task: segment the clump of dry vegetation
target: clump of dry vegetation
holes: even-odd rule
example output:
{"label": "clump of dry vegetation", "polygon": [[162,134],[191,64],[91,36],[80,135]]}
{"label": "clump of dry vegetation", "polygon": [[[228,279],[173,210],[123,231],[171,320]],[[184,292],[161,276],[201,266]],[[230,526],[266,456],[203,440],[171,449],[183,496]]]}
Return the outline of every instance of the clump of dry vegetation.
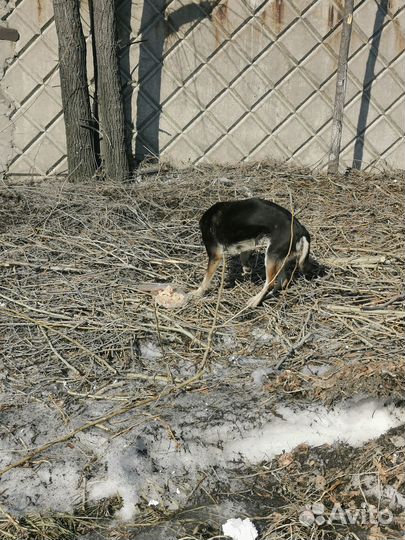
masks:
{"label": "clump of dry vegetation", "polygon": [[[5,368],[20,391],[42,385],[60,377],[69,377],[76,392],[87,393],[94,382],[99,386],[118,374],[130,373],[137,364],[145,377],[167,376],[167,368],[178,373],[179,357],[197,366],[206,347],[216,305],[218,287],[214,287],[206,297],[170,312],[156,305],[150,294],[139,289],[144,282],[171,284],[187,291],[199,285],[206,262],[198,228],[198,217],[214,201],[255,196],[264,197],[289,207],[291,194],[296,215],[311,231],[314,258],[327,268],[324,275],[311,281],[299,279],[277,298],[270,298],[260,310],[247,310],[244,305],[260,284],[260,254],[254,283],[239,279],[237,264],[229,263],[232,271],[236,265],[237,282],[223,291],[216,319],[216,336],[233,333],[237,354],[266,355],[270,365],[284,359],[283,368],[299,372],[307,363],[329,365],[342,386],[348,382],[347,395],[353,391],[353,380],[339,370],[352,370],[358,378],[364,368],[363,390],[391,396],[400,380],[403,330],[403,175],[388,172],[383,174],[353,173],[346,177],[332,177],[280,166],[254,166],[225,169],[208,168],[166,172],[124,185],[96,182],[72,184],[64,180],[4,182],[1,188],[2,251],[0,255],[2,338]],[[165,365],[158,373],[139,363],[138,342],[148,336],[158,340],[165,350]],[[383,370],[387,384],[378,384],[369,369]],[[219,359],[224,353],[213,346],[210,355]],[[268,341],[260,338],[257,329],[270,337]],[[251,339],[254,328],[258,339]]]}

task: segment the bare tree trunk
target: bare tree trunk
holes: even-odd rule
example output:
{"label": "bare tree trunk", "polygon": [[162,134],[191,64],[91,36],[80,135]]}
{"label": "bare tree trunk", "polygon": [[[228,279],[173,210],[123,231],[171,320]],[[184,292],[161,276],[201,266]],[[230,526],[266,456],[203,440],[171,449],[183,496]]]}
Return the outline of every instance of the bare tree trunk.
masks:
{"label": "bare tree trunk", "polygon": [[94,134],[92,130],[92,122],[88,89],[86,66],[86,47],[80,19],[79,0],[53,0],[55,22],[59,45],[59,64],[62,98],[67,144],[67,154],[69,175],[75,179],[80,179],[92,177],[96,170],[96,162],[94,148]]}
{"label": "bare tree trunk", "polygon": [[343,115],[347,78],[347,72],[348,56],[352,29],[353,11],[354,0],[345,0],[343,22],[338,62],[335,100],[333,116],[331,144],[328,166],[328,173],[338,173],[339,159],[342,133]]}
{"label": "bare tree trunk", "polygon": [[96,161],[98,166],[102,165],[101,164],[100,142],[99,131],[99,119],[98,96],[98,78],[97,55],[94,32],[94,17],[93,0],[88,0],[89,16],[90,27],[92,48],[93,70],[94,90],[93,99],[91,103],[91,107],[95,134],[94,140]]}
{"label": "bare tree trunk", "polygon": [[114,4],[114,0],[97,0],[93,3],[94,15],[94,32],[97,56],[98,76],[98,99],[101,131],[103,139],[102,150],[105,170],[107,177],[119,180],[123,180],[129,177],[129,162],[125,137],[125,123],[119,67],[117,51],[116,26]]}

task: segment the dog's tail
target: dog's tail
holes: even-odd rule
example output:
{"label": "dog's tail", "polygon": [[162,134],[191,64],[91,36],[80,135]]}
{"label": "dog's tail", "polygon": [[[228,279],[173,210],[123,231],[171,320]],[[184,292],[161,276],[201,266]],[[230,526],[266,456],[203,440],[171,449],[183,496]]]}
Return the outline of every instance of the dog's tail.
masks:
{"label": "dog's tail", "polygon": [[305,267],[308,260],[310,248],[310,242],[308,238],[304,236],[302,236],[300,240],[297,243],[296,247],[298,259],[298,265],[300,269],[300,270],[304,270]]}

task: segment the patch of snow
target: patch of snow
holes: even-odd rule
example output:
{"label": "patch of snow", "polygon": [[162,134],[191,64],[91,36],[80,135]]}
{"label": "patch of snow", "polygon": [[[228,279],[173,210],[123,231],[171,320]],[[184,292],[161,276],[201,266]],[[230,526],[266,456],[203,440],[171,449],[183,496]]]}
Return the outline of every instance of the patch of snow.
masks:
{"label": "patch of snow", "polygon": [[254,540],[257,538],[258,534],[257,530],[253,523],[247,518],[243,520],[239,518],[232,518],[222,525],[223,534],[232,538],[232,540]]}
{"label": "patch of snow", "polygon": [[258,368],[251,373],[252,378],[255,386],[260,387],[263,385],[263,381],[266,376],[274,370],[271,368],[266,369],[264,368]]}
{"label": "patch of snow", "polygon": [[[32,511],[39,503],[41,508],[44,512],[52,511],[69,512],[73,510],[73,505],[78,499],[78,487],[80,479],[80,472],[76,464],[68,461],[63,462],[59,459],[52,462],[45,462],[37,471],[33,471],[29,468],[18,468],[13,471],[12,482],[8,481],[7,477],[2,478],[2,497],[7,496],[7,502],[16,514],[22,514]],[[44,497],[44,493],[49,495]]]}
{"label": "patch of snow", "polygon": [[391,509],[400,509],[402,512],[405,511],[405,496],[398,491],[393,485],[383,485],[377,475],[368,475],[360,478],[356,476],[353,482],[353,487],[356,488],[362,485],[365,495],[369,497],[373,496],[382,504],[387,505]]}
{"label": "patch of snow", "polygon": [[[89,498],[96,501],[108,497],[119,495],[122,499],[122,506],[118,513],[118,517],[124,521],[130,520],[135,513],[137,505],[139,501],[138,493],[140,473],[142,469],[142,457],[140,457],[135,445],[127,448],[123,448],[121,443],[116,438],[108,444],[108,441],[97,441],[97,437],[93,437],[93,450],[106,465],[106,473],[103,478],[89,482]],[[86,442],[89,447],[92,442],[88,436],[82,436],[81,440]]]}
{"label": "patch of snow", "polygon": [[[153,460],[159,464],[158,479],[153,475],[157,483],[164,483],[167,487],[168,478],[173,477],[173,469],[180,479],[185,473],[190,481],[200,470],[208,470],[213,466],[228,467],[236,460],[241,459],[248,463],[256,463],[270,459],[284,451],[290,451],[300,444],[319,445],[341,441],[357,446],[380,435],[391,428],[400,425],[405,419],[405,409],[396,407],[392,404],[386,405],[381,401],[373,399],[364,399],[358,402],[341,404],[330,410],[321,405],[312,405],[304,409],[279,406],[276,415],[261,428],[249,429],[229,421],[204,429],[192,427],[182,435],[184,444],[179,449],[174,441],[165,437],[150,443],[148,453]],[[144,489],[151,479],[152,472],[143,465],[145,459],[138,456],[135,449],[119,447],[116,439],[111,441],[108,449],[99,449],[100,457],[107,462],[107,473],[105,479],[94,484],[89,492],[92,499],[118,493],[123,499],[123,507],[118,515],[122,519],[131,519],[135,513],[138,500],[138,492]],[[187,498],[187,490],[180,490],[175,485],[170,494],[166,492],[163,504],[169,508],[177,508],[181,501]],[[158,492],[150,492],[149,497],[157,500],[159,496]]]}
{"label": "patch of snow", "polygon": [[159,505],[159,501],[155,500],[156,499],[151,499],[150,501],[149,499],[148,506],[157,506]]}
{"label": "patch of snow", "polygon": [[261,328],[254,328],[252,332],[252,336],[256,339],[255,340],[261,343],[267,343],[273,340],[274,340],[274,336],[265,330]]}
{"label": "patch of snow", "polygon": [[220,345],[225,349],[232,350],[236,348],[237,346],[236,334],[233,330],[232,332],[227,332],[220,336]]}
{"label": "patch of snow", "polygon": [[141,342],[140,345],[140,356],[145,360],[156,360],[162,357],[162,353],[159,346],[155,343],[151,341],[146,341],[148,342]]}
{"label": "patch of snow", "polygon": [[341,404],[330,410],[320,405],[315,405],[298,411],[289,407],[280,406],[277,411],[283,418],[276,418],[259,429],[253,429],[242,438],[227,442],[224,446],[224,452],[229,460],[238,455],[253,463],[272,458],[283,451],[290,451],[298,445],[302,443],[313,445],[331,444],[338,441],[344,441],[353,446],[357,446],[379,436],[388,430],[401,424],[405,419],[405,409],[397,407],[393,404],[385,405],[381,401],[374,399],[366,399],[354,404]]}
{"label": "patch of snow", "polygon": [[[172,405],[165,409],[165,417],[177,439],[169,435],[166,428],[147,416],[142,423],[131,412],[121,420],[118,429],[123,429],[121,436],[110,438],[110,434],[100,430],[91,430],[77,434],[71,446],[55,445],[51,460],[35,468],[15,468],[2,478],[2,494],[5,509],[14,512],[45,511],[49,510],[70,511],[83,495],[82,472],[89,459],[94,459],[86,485],[89,501],[117,495],[122,496],[123,506],[116,517],[128,521],[135,515],[139,501],[159,501],[159,508],[176,510],[186,504],[203,472],[215,467],[218,480],[225,483],[236,462],[257,463],[293,449],[301,443],[316,445],[344,441],[356,446],[381,435],[391,428],[401,425],[405,418],[405,408],[374,399],[366,398],[340,403],[331,410],[317,403],[290,407],[279,405],[274,413],[258,400],[258,393],[249,389],[245,394],[234,391],[231,386],[228,394],[214,393],[206,395],[185,393],[177,396],[175,412]],[[32,446],[61,435],[67,430],[59,416],[50,414],[43,404],[31,405],[30,429],[24,431],[25,444]],[[14,439],[10,435],[0,438],[0,469],[15,460]],[[90,402],[85,417],[94,418],[107,412],[109,405],[98,402]],[[17,430],[27,423],[26,412],[22,409]],[[403,443],[399,435],[395,441],[399,447]],[[15,418],[10,416],[7,422],[12,426]],[[134,426],[129,431],[124,431],[125,426]],[[397,504],[404,504],[397,496]],[[233,511],[225,519],[235,516]]]}
{"label": "patch of snow", "polygon": [[300,373],[304,375],[316,376],[320,376],[324,374],[329,370],[330,370],[330,365],[326,364],[322,364],[308,363],[300,370]]}

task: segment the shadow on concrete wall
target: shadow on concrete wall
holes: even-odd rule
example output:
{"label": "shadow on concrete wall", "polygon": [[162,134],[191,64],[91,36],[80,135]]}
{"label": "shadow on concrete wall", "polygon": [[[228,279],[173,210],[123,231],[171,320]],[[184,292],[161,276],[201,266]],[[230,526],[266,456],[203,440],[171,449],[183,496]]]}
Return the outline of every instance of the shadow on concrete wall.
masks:
{"label": "shadow on concrete wall", "polygon": [[376,15],[373,29],[371,45],[366,65],[365,73],[362,85],[363,89],[359,114],[356,132],[356,140],[354,150],[354,154],[352,167],[355,169],[361,169],[364,150],[364,136],[367,125],[371,94],[372,85],[375,79],[375,69],[383,27],[384,20],[387,14],[388,4],[388,0],[381,0]]}
{"label": "shadow on concrete wall", "polygon": [[[172,34],[178,31],[183,25],[210,17],[211,13],[220,0],[204,0],[197,3],[185,5],[167,15],[165,11],[171,0],[144,0],[138,40],[139,45],[139,64],[130,72],[130,34],[132,0],[126,0],[120,6],[120,16],[125,23],[125,28],[120,29],[119,38],[123,44],[121,59],[121,66],[124,72],[130,74],[131,81],[127,82],[124,91],[124,107],[128,131],[127,135],[128,140],[132,140],[135,123],[136,129],[135,154],[135,162],[140,162],[147,158],[155,162],[160,155],[159,140],[159,128],[161,109],[161,86],[165,40]],[[139,86],[137,98],[136,111],[132,111],[133,87],[138,80]],[[129,44],[126,48],[125,43]]]}
{"label": "shadow on concrete wall", "polygon": [[136,129],[135,158],[138,163],[147,158],[157,160],[159,153],[159,122],[161,110],[160,96],[161,92],[161,83],[163,64],[164,43],[168,32],[165,16],[167,0],[155,0],[151,2],[144,0],[140,29],[142,41],[140,44],[139,61],[137,76],[139,86],[136,109]]}

